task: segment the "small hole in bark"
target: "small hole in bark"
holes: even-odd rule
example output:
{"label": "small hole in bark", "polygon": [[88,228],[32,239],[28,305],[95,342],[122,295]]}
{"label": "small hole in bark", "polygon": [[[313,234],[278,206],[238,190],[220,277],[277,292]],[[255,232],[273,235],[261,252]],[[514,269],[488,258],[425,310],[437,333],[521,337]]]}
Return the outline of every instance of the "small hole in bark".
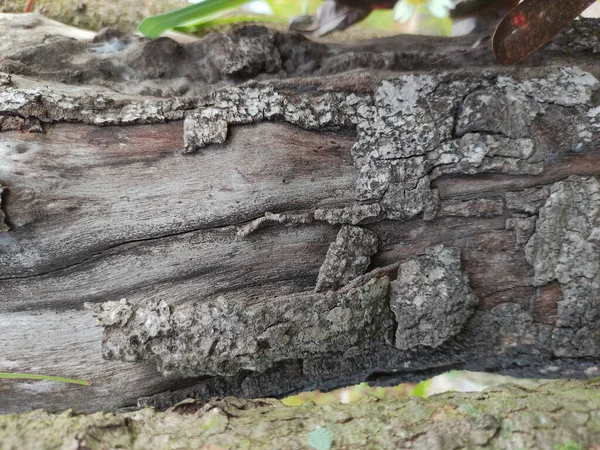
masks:
{"label": "small hole in bark", "polygon": [[22,154],[27,152],[28,150],[27,146],[23,144],[17,144],[15,148],[16,153],[18,154]]}
{"label": "small hole in bark", "polygon": [[270,349],[270,345],[268,341],[260,340],[257,343],[258,349],[261,350],[266,350]]}

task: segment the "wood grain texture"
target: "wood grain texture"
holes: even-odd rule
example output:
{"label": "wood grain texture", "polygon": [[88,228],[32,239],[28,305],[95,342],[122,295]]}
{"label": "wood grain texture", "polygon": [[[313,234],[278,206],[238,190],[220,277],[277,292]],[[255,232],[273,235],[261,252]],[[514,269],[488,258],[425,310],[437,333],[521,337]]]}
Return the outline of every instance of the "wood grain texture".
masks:
{"label": "wood grain texture", "polygon": [[297,229],[278,227],[277,235],[258,232],[247,238],[237,238],[237,227],[267,211],[276,212],[298,207],[311,208],[342,206],[351,203],[353,172],[348,154],[353,138],[342,135],[309,133],[290,126],[267,123],[236,128],[228,143],[202,155],[182,156],[175,151],[182,146],[182,123],[174,122],[166,125],[97,128],[78,125],[58,125],[44,134],[2,133],[2,154],[1,179],[11,186],[5,207],[13,231],[0,235],[0,307],[2,319],[0,370],[67,374],[94,381],[88,390],[49,383],[43,395],[29,383],[0,387],[6,412],[56,404],[90,411],[135,403],[137,397],[158,391],[169,384],[151,366],[128,363],[103,364],[100,343],[103,331],[94,325],[91,311],[83,310],[83,303],[127,299],[169,298],[174,304],[211,299],[225,292],[234,300],[311,290],[330,241],[335,238],[336,228],[317,224]]}

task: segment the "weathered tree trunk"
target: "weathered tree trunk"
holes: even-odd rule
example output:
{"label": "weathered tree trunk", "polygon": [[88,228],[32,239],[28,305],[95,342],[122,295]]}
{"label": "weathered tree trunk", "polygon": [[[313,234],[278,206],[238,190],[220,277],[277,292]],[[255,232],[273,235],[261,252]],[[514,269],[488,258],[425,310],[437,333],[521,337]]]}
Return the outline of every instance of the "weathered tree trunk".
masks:
{"label": "weathered tree trunk", "polygon": [[419,379],[454,367],[540,377],[594,375],[600,350],[599,286],[600,172],[600,33],[597,20],[580,21],[519,67],[496,67],[488,51],[464,53],[478,37],[443,39],[404,37],[354,44],[317,43],[260,27],[246,27],[183,45],[165,38],[153,42],[107,32],[90,42],[37,35],[34,29],[13,29],[0,35],[0,220],[0,371],[41,373],[91,380],[90,388],[43,382],[0,383],[0,413],[35,409],[97,411],[136,405],[167,406],[188,396],[277,396],[308,388],[328,388],[366,380],[387,383]]}

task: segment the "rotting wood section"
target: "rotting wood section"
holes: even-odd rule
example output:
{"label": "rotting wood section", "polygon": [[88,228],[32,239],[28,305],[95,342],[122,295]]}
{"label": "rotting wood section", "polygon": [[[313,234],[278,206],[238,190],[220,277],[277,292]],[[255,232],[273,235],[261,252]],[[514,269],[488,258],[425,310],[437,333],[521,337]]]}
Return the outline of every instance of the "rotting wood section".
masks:
{"label": "rotting wood section", "polygon": [[[588,48],[554,58],[543,67],[499,68],[483,58],[480,68],[452,70],[456,61],[437,71],[406,73],[373,70],[382,56],[359,46],[360,53],[308,43],[302,55],[268,62],[255,48],[282,45],[280,56],[299,40],[252,27],[208,40],[251,42],[250,53],[209,68],[221,84],[188,81],[181,97],[171,97],[173,83],[182,87],[178,72],[158,91],[156,79],[130,87],[120,72],[104,86],[59,84],[53,71],[47,73],[51,83],[14,75],[1,77],[0,181],[4,230],[0,236],[0,370],[58,374],[92,380],[91,388],[24,382],[0,386],[3,412],[37,407],[95,410],[142,404],[165,406],[187,395],[278,396],[308,386],[330,387],[365,380],[415,379],[452,366],[522,374],[580,376],[591,373],[599,352],[596,260],[600,119],[599,58]],[[32,71],[24,52],[0,60],[0,67],[25,74]],[[321,70],[297,64],[312,55],[306,48],[317,48]],[[144,53],[145,44],[137,42],[123,54],[125,59]],[[422,70],[435,58],[425,52],[415,64]],[[292,74],[319,75],[285,80],[281,73],[287,66]],[[369,71],[347,73],[348,64],[367,65]],[[234,86],[263,72],[271,74],[263,80]],[[164,41],[147,46],[173,49],[175,44]],[[142,75],[155,74],[150,57]],[[75,45],[85,52],[101,43]],[[580,59],[583,67],[563,63]],[[423,298],[410,294],[416,285]]]}

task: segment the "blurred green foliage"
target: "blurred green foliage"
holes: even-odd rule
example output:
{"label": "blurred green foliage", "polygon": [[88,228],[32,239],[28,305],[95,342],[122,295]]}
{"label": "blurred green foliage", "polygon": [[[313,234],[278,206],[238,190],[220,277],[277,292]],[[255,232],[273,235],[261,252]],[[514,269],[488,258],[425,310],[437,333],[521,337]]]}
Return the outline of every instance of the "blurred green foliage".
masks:
{"label": "blurred green foliage", "polygon": [[[318,0],[263,0],[270,10],[271,14],[257,13],[248,8],[249,0],[202,0],[202,1],[168,13],[149,17],[140,23],[138,29],[141,33],[150,38],[156,38],[169,29],[189,33],[202,32],[212,27],[245,22],[266,22],[288,24],[291,18],[303,15],[315,13],[322,1]],[[358,26],[370,29],[393,32],[398,30],[398,23],[394,20],[392,10],[375,10]],[[422,25],[427,28],[432,28],[440,30],[440,34],[449,35],[452,27],[451,19],[440,19],[427,16]]]}
{"label": "blurred green foliage", "polygon": [[[472,391],[480,391],[489,387],[510,383],[532,388],[548,381],[549,380],[523,379],[493,374],[464,371],[451,371],[416,384],[412,383],[405,383],[391,387],[371,386],[367,383],[361,383],[357,385],[347,387],[324,393],[317,390],[305,392],[285,398],[281,401],[288,406],[299,406],[311,402],[318,404],[338,403],[353,403],[365,397],[372,397],[381,398],[389,396],[399,399],[403,399],[413,396],[425,398],[435,394],[451,391],[465,392]],[[477,415],[478,411],[464,403],[461,412],[468,415]]]}

